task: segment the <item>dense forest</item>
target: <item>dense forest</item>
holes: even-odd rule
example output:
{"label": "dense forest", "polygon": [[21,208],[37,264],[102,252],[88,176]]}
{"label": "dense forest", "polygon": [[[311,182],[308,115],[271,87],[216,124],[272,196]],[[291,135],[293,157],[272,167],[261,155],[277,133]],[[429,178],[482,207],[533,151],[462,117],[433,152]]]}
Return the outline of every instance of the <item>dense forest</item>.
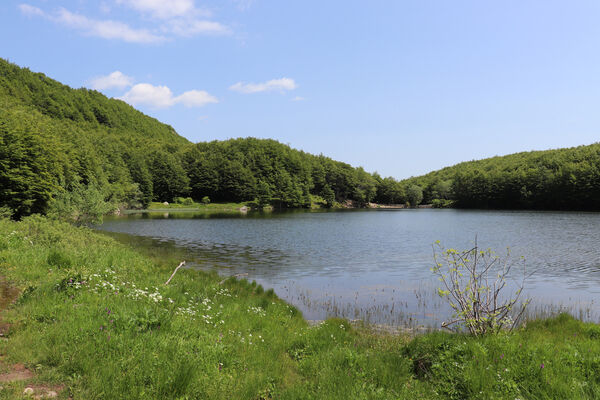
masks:
{"label": "dense forest", "polygon": [[312,155],[272,140],[250,138],[205,142],[194,144],[177,134],[173,128],[141,113],[123,101],[108,98],[95,90],[71,88],[45,76],[0,59],[0,214],[11,214],[15,219],[34,213],[48,214],[78,220],[92,214],[105,213],[120,207],[145,208],[151,201],[170,202],[177,198],[190,197],[194,200],[249,202],[258,207],[270,204],[276,207],[308,207],[316,200],[329,207],[348,200],[361,207],[371,202],[415,205],[426,203],[441,207],[486,208],[559,209],[600,210],[600,144],[557,150],[528,152],[463,163],[404,181],[381,177],[321,155]]}
{"label": "dense forest", "polygon": [[325,205],[351,200],[360,205],[377,200],[387,202],[405,202],[403,187],[391,178],[382,179],[377,175],[325,157],[311,155],[272,140],[262,140],[251,138],[193,144],[177,134],[173,128],[145,115],[122,101],[108,98],[97,91],[85,89],[73,89],[45,76],[0,59],[0,207],[11,212],[16,219],[33,213],[68,215],[76,219],[103,208],[107,211],[117,206],[145,207],[152,201],[171,201],[176,198],[190,196],[196,201],[206,197],[213,201],[252,201],[259,205],[271,204],[281,207],[307,207],[317,195]]}
{"label": "dense forest", "polygon": [[465,162],[401,182],[405,187],[421,187],[423,194],[423,201],[437,205],[451,205],[462,208],[527,209],[554,210],[600,210],[600,143],[590,145],[554,150],[525,152],[475,161]]}

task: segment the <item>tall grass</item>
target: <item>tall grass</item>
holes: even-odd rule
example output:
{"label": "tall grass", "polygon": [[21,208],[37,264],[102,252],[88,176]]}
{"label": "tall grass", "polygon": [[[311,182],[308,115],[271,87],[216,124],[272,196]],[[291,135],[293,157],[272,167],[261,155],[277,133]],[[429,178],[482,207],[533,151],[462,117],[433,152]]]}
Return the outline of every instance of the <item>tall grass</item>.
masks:
{"label": "tall grass", "polygon": [[[411,339],[406,336],[378,334],[366,327],[354,328],[344,319],[331,319],[310,328],[299,312],[256,283],[223,278],[213,273],[181,269],[167,287],[164,283],[180,260],[164,254],[148,255],[92,231],[32,216],[19,223],[0,220],[0,274],[22,290],[17,302],[2,314],[4,321],[13,324],[8,340],[0,342],[4,366],[23,361],[41,383],[65,385],[62,398],[87,399],[407,399],[465,398],[488,399],[596,398],[600,396],[600,330],[596,325],[579,322],[568,316],[533,322],[516,332],[477,339],[469,336],[431,333]],[[0,397],[20,398],[24,383],[9,383],[0,392]]]}

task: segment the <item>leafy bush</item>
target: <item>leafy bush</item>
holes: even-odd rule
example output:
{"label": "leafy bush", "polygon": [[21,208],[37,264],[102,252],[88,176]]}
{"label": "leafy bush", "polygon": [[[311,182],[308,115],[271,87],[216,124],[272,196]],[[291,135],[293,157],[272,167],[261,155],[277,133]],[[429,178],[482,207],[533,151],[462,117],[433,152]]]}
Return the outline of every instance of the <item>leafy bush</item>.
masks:
{"label": "leafy bush", "polygon": [[13,210],[6,206],[2,206],[1,208],[0,206],[0,219],[9,219],[11,218],[13,214]]}
{"label": "leafy bush", "polygon": [[114,204],[108,202],[100,189],[94,185],[82,185],[78,184],[70,191],[62,191],[56,195],[51,203],[48,215],[53,218],[75,223],[79,225],[89,223],[98,223],[102,222],[102,216],[115,208]]}
{"label": "leafy bush", "polygon": [[505,328],[512,330],[517,324],[530,300],[523,302],[515,315],[513,311],[519,300],[524,285],[525,271],[521,285],[511,297],[505,297],[503,290],[506,286],[506,279],[511,269],[512,265],[508,263],[508,256],[502,261],[490,249],[483,251],[478,248],[477,243],[472,249],[460,252],[454,249],[444,249],[437,241],[438,251],[434,251],[435,265],[431,271],[438,276],[444,287],[438,290],[438,295],[447,300],[454,311],[454,320],[443,322],[442,327],[447,328],[453,325],[466,328],[472,335],[483,335],[487,333],[496,333]]}
{"label": "leafy bush", "polygon": [[431,202],[432,207],[435,208],[448,208],[452,207],[454,203],[452,200],[442,199],[433,199]]}

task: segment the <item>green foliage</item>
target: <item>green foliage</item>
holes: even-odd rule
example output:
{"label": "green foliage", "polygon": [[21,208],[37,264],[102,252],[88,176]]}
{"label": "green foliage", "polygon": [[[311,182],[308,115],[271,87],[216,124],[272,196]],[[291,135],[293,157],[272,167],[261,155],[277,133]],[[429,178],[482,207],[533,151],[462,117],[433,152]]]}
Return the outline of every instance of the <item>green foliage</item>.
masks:
{"label": "green foliage", "polygon": [[335,202],[335,194],[331,188],[328,184],[325,184],[322,191],[322,195],[323,199],[325,202],[327,207],[329,208],[333,207],[333,206]]}
{"label": "green foliage", "polygon": [[471,334],[477,336],[488,334],[496,334],[504,330],[512,331],[516,326],[528,305],[529,299],[517,306],[525,282],[525,271],[523,271],[523,281],[514,294],[507,295],[506,281],[512,267],[508,262],[508,253],[503,261],[491,250],[480,250],[476,244],[472,249],[460,252],[454,249],[444,249],[438,242],[434,248],[434,258],[435,264],[432,271],[439,279],[443,286],[438,291],[439,296],[445,299],[454,311],[453,320],[444,322],[441,327],[448,328],[453,327],[464,328]]}
{"label": "green foliage", "polygon": [[122,207],[145,208],[153,201],[171,202],[176,198],[189,196],[197,202],[206,197],[218,202],[243,202],[256,200],[262,206],[272,203],[277,207],[310,207],[310,195],[322,196],[330,207],[337,201],[352,200],[360,205],[377,200],[380,179],[358,168],[320,156],[313,156],[275,141],[250,138],[192,144],[178,135],[171,127],[143,114],[121,101],[107,98],[98,92],[85,89],[74,90],[51,79],[0,59],[0,207],[6,206],[13,210],[15,219],[34,213],[46,213],[53,203],[53,213],[69,214],[70,199],[65,199],[65,192],[75,191],[78,185],[92,185],[102,193],[105,201]]}
{"label": "green foliage", "polygon": [[0,219],[10,219],[13,215],[13,211],[10,207],[6,206],[2,206],[1,208],[0,206]]}
{"label": "green foliage", "polygon": [[149,169],[153,179],[153,195],[155,201],[166,201],[171,202],[176,197],[186,195],[189,191],[189,180],[181,164],[174,155],[165,151],[156,151],[150,155]]}
{"label": "green foliage", "polygon": [[455,201],[451,200],[441,199],[436,198],[431,200],[431,204],[433,208],[449,208],[453,206]]}
{"label": "green foliage", "polygon": [[410,205],[410,206],[415,207],[422,203],[423,197],[423,191],[421,187],[417,185],[412,185],[410,186],[409,186],[406,193],[406,197]]}
{"label": "green foliage", "polygon": [[[591,145],[555,150],[525,152],[475,161],[465,162],[418,177],[402,181],[404,185],[419,185],[424,188],[424,201],[429,202],[435,198],[455,200],[454,206],[462,208],[554,209],[559,210],[600,210],[600,142]],[[450,190],[446,190],[450,183]]]}
{"label": "green foliage", "polygon": [[115,209],[115,205],[107,201],[101,190],[92,184],[85,186],[77,184],[69,191],[66,190],[56,194],[49,207],[48,215],[53,218],[65,220],[76,224],[97,223],[102,223],[102,216]]}
{"label": "green foliage", "polygon": [[55,149],[51,140],[37,132],[34,124],[29,124],[25,121],[7,119],[7,112],[0,108],[0,206],[8,207],[13,210],[16,218],[33,213],[44,213],[52,194],[57,187],[57,180],[52,171],[57,167]]}
{"label": "green foliage", "polygon": [[192,197],[198,199],[208,195],[214,201],[241,201],[256,200],[259,208],[272,203],[276,208],[289,207],[310,207],[310,195],[323,196],[331,206],[337,200],[353,200],[361,204],[372,201],[376,198],[378,181],[361,168],[355,168],[322,156],[315,156],[296,150],[273,140],[264,140],[252,138],[246,138],[204,143],[199,143],[188,150],[184,157],[184,163],[189,177]]}
{"label": "green foliage", "polygon": [[209,197],[208,196],[204,196],[203,198],[202,196],[201,202],[206,205],[207,204],[209,204],[211,202]]}
{"label": "green foliage", "polygon": [[62,268],[69,268],[71,265],[71,260],[62,252],[58,250],[54,249],[49,252],[46,260],[47,264],[51,267]]}
{"label": "green foliage", "polygon": [[258,208],[262,209],[263,208],[268,205],[271,200],[272,194],[271,187],[266,181],[260,180],[257,185],[257,196],[256,200]]}
{"label": "green foliage", "polygon": [[[152,151],[179,151],[190,144],[175,133],[172,128],[142,114],[123,102],[107,98],[97,92],[84,89],[74,90],[40,74],[36,74],[0,59],[0,207],[5,206],[13,210],[15,219],[34,213],[47,213],[53,202],[73,203],[70,199],[64,200],[64,192],[76,191],[79,185],[86,187],[90,185],[100,191],[107,202],[132,207],[146,207],[153,197],[153,177],[149,169]],[[176,172],[183,174],[186,180],[185,171],[175,165]]]}

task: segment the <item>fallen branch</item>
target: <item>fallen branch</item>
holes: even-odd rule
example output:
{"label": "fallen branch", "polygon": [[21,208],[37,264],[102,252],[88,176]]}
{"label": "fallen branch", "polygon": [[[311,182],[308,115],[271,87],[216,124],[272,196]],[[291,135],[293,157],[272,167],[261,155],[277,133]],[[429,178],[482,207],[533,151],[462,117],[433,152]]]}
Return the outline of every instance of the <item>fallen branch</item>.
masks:
{"label": "fallen branch", "polygon": [[169,284],[171,280],[179,269],[181,267],[187,262],[183,261],[176,267],[176,268],[170,277],[165,283],[165,285],[167,285]]}
{"label": "fallen branch", "polygon": [[248,276],[248,273],[239,273],[241,274],[236,274],[231,276],[227,278],[226,278],[220,282],[219,281],[219,285],[221,285],[226,282],[229,278],[233,277],[235,278],[243,276]]}

